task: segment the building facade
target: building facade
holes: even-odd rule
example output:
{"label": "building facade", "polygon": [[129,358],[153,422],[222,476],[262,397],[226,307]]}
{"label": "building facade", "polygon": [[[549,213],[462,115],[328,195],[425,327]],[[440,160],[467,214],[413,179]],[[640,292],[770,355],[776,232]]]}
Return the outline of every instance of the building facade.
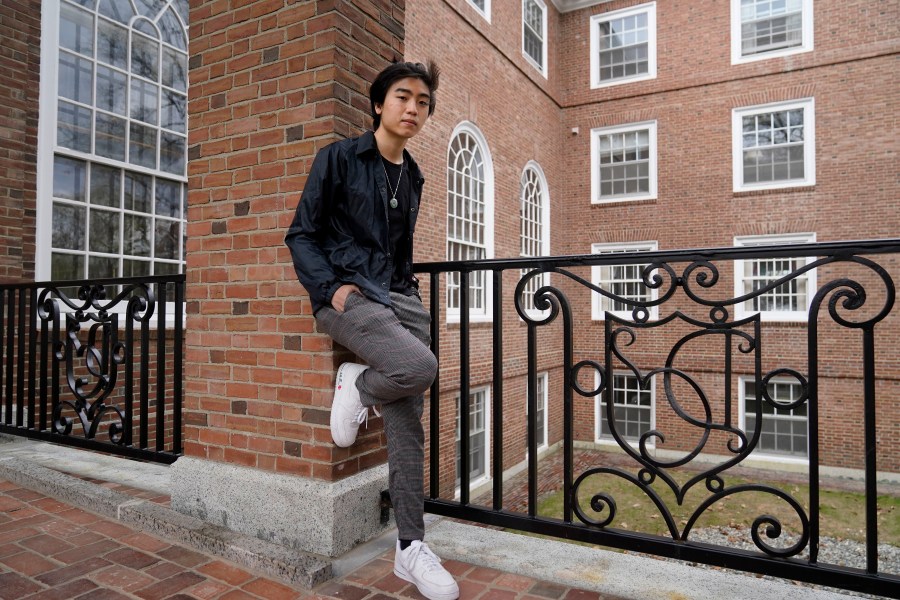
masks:
{"label": "building facade", "polygon": [[[327,0],[167,0],[0,0],[0,200],[3,218],[0,275],[9,282],[186,273],[188,292],[185,379],[185,440],[181,509],[233,520],[246,496],[200,505],[190,499],[209,464],[272,477],[293,494],[295,480],[314,481],[318,500],[383,468],[387,453],[376,422],[351,449],[333,447],[327,420],[334,372],[348,354],[318,332],[282,241],[317,150],[369,127],[368,83],[391,59],[437,60],[443,71],[435,115],[410,147],[427,178],[417,233],[416,262],[611,253],[893,238],[900,232],[896,154],[898,2],[817,0],[385,0],[378,2]],[[509,295],[503,314],[503,395],[494,394],[490,280],[476,273],[471,278],[470,476],[476,489],[492,477],[491,407],[501,402],[505,425],[502,471],[515,471],[525,460],[526,328]],[[576,398],[574,433],[582,447],[612,448],[604,402],[614,402],[632,444],[653,429],[676,434],[655,446],[661,456],[686,451],[690,430],[672,414],[660,376],[644,387],[626,368],[617,369],[606,396]],[[822,401],[822,463],[838,469],[861,469],[859,373],[848,366],[846,340],[826,327],[820,341],[828,397]],[[441,345],[441,494],[458,494],[460,276],[447,274],[436,291],[424,286],[426,299],[439,293]],[[806,313],[819,283],[835,275],[823,268],[735,310],[735,318],[758,313],[767,338],[788,341],[766,369],[805,364]],[[576,361],[602,358],[606,320],[630,315],[626,307],[552,274],[539,282],[557,286],[573,301]],[[562,439],[562,339],[542,334],[537,364],[538,447],[550,451]],[[806,461],[806,413],[802,408],[773,412],[758,454],[770,464],[790,468]],[[898,354],[884,342],[878,360],[881,440],[900,435]],[[744,364],[728,384],[713,376],[719,366],[712,357],[701,378],[711,398],[730,393],[740,427],[751,427],[757,382]],[[720,272],[735,297],[804,264],[796,260],[741,260]],[[652,298],[639,266],[614,265],[577,271],[586,279],[625,298]],[[633,349],[643,369],[661,364],[681,332],[666,331]],[[782,375],[771,380],[768,393],[784,404],[797,399],[803,385]],[[356,540],[336,525],[333,538],[313,550],[336,554]],[[892,443],[883,445],[878,469],[897,473],[900,456]],[[879,340],[890,340],[900,329],[896,313],[885,322]],[[502,283],[511,292],[521,274],[509,272]],[[585,371],[582,384],[588,390],[597,380]],[[898,276],[896,256],[885,264]]]}
{"label": "building facade", "polygon": [[[423,0],[408,8],[406,47],[409,58],[438,57],[445,68],[436,116],[414,144],[426,173],[438,173],[426,185],[437,206],[422,213],[435,240],[418,245],[421,260],[528,256],[534,223],[526,206],[533,196],[529,168],[539,166],[541,191],[550,207],[548,220],[539,224],[554,256],[891,238],[898,230],[894,83],[889,75],[898,43],[887,16],[898,9],[889,3],[771,2],[651,2],[629,1],[582,2]],[[823,381],[823,464],[854,469],[861,468],[861,403],[837,398],[860,399],[860,374],[847,367],[837,331],[820,358],[831,377]],[[803,372],[807,310],[820,281],[835,274],[819,268],[751,304],[736,305],[735,319],[760,312],[765,337],[792,346],[765,368],[789,365]],[[690,430],[674,416],[658,376],[646,389],[620,364],[611,393],[632,444],[653,428],[676,436],[655,449],[677,455],[692,447]],[[455,222],[454,157],[458,136],[474,140],[484,159],[483,201],[470,200],[484,215],[485,243],[459,241]],[[576,360],[603,359],[604,311],[628,319],[631,309],[560,281],[570,295],[578,328]],[[806,415],[800,410],[774,410],[757,454],[766,462],[788,468],[806,460]],[[490,333],[474,323],[471,346],[485,351],[473,360],[473,428],[485,450],[473,452],[473,478],[491,473],[484,414],[489,415],[491,383]],[[733,281],[734,298],[803,265],[803,261],[754,261],[738,263],[720,275]],[[641,283],[640,266],[585,269],[582,276],[625,297],[648,300],[654,292]],[[562,384],[559,347],[549,340],[541,369],[550,398],[546,442],[559,441],[562,431],[559,406]],[[588,445],[611,444],[603,398],[577,400],[576,438]],[[743,428],[752,428],[755,386],[750,365],[731,382],[734,413]],[[524,436],[525,385],[521,373],[504,383],[504,413]],[[897,356],[887,356],[879,363],[887,421],[879,435],[889,437],[898,414],[891,401]],[[514,318],[504,329],[504,362],[524,367],[523,323]],[[646,370],[662,364],[676,336],[665,335],[637,352]],[[802,383],[782,376],[771,381],[768,392],[785,404],[800,396]],[[703,388],[721,404],[726,384],[707,376]],[[449,294],[443,339],[453,344],[453,294]],[[458,373],[442,364],[441,390],[458,388]],[[524,457],[521,436],[503,453],[510,466]],[[846,202],[860,180],[872,184],[856,202]],[[882,468],[896,471],[898,456],[885,448]],[[453,481],[453,465],[445,465],[444,482]]]}

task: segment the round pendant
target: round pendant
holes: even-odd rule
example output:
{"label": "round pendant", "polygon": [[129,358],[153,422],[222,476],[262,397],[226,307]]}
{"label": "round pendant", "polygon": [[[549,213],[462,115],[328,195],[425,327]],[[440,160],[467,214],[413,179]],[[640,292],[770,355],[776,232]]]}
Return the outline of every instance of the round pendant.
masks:
{"label": "round pendant", "polygon": [[389,202],[389,206],[394,209],[398,207],[398,202],[396,198],[391,198]]}

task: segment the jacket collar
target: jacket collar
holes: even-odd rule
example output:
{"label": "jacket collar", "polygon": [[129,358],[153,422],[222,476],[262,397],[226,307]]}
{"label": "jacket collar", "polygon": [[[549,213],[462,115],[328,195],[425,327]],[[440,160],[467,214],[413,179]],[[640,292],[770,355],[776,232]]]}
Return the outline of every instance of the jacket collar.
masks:
{"label": "jacket collar", "polygon": [[[368,130],[357,138],[357,145],[356,152],[358,156],[370,153],[374,153],[375,156],[380,156],[378,152],[376,140],[374,136],[374,131]],[[403,154],[405,159],[408,163],[410,172],[418,179],[423,179],[421,172],[417,164],[408,151],[404,147]]]}

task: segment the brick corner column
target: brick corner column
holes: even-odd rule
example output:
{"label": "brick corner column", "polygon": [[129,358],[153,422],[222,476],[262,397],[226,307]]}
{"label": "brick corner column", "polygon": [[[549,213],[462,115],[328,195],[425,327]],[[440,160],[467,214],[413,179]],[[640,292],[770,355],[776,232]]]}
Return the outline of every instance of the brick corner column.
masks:
{"label": "brick corner column", "polygon": [[[331,142],[363,131],[370,124],[368,87],[372,77],[392,59],[402,56],[404,0],[373,3],[366,1],[212,0],[192,4],[190,28],[189,171],[185,393],[185,456],[173,465],[173,506],[183,512],[296,548],[333,556],[347,550],[361,539],[379,533],[379,491],[386,488],[386,452],[377,433],[348,450],[332,444],[328,425],[335,367],[350,356],[316,331],[310,303],[293,270],[290,254],[283,242],[316,152]],[[360,514],[357,523],[347,514]]]}

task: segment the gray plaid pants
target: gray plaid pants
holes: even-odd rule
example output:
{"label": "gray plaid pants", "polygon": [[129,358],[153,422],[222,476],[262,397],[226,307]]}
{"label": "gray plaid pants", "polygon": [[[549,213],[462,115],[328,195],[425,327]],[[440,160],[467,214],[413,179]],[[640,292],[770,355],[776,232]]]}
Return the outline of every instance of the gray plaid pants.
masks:
{"label": "gray plaid pants", "polygon": [[392,307],[388,307],[353,292],[347,299],[344,312],[340,313],[328,306],[321,308],[315,315],[318,329],[353,352],[370,367],[356,380],[362,404],[367,406],[381,405],[388,452],[389,488],[400,540],[422,540],[424,536],[424,429],[421,421],[424,403],[424,393],[431,385],[437,373],[437,361],[430,349],[430,316],[418,297],[391,292]]}

